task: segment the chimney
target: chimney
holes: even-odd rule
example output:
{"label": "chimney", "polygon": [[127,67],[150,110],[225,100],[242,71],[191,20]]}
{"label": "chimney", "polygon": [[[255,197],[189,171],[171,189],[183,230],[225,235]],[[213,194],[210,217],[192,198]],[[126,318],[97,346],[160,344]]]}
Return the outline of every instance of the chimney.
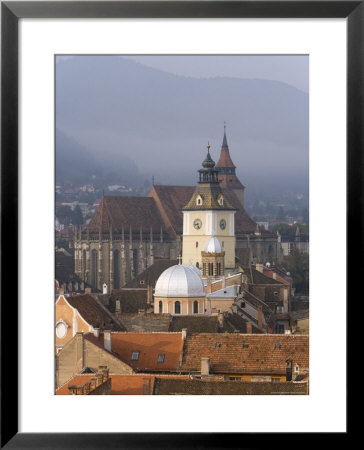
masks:
{"label": "chimney", "polygon": [[64,295],[64,288],[59,288],[58,291],[59,295]]}
{"label": "chimney", "polygon": [[153,302],[153,286],[148,284],[147,287],[147,304],[152,304]]}
{"label": "chimney", "polygon": [[85,294],[91,294],[91,288],[85,288]]}
{"label": "chimney", "polygon": [[247,322],[246,325],[246,333],[248,334],[252,334],[252,324],[249,322]]}
{"label": "chimney", "polygon": [[109,330],[104,330],[104,346],[105,350],[107,350],[111,352],[111,331]]}
{"label": "chimney", "polygon": [[226,278],[224,275],[222,278],[222,288],[225,288],[226,286]]}
{"label": "chimney", "polygon": [[202,357],[201,360],[201,375],[204,376],[208,376],[210,373],[210,358],[206,357]]}
{"label": "chimney", "polygon": [[183,328],[182,331],[182,339],[185,340],[186,340],[187,334],[187,328]]}
{"label": "chimney", "polygon": [[218,313],[218,324],[220,328],[223,328],[224,322],[224,317],[223,313]]}
{"label": "chimney", "polygon": [[94,390],[96,388],[97,384],[97,378],[95,377],[91,377],[90,382],[90,390]]}
{"label": "chimney", "polygon": [[93,333],[95,337],[99,338],[100,333],[100,329],[98,328],[94,328],[94,329]]}
{"label": "chimney", "polygon": [[259,306],[258,309],[258,327],[261,331],[263,327],[263,317],[262,306]]}
{"label": "chimney", "polygon": [[261,272],[262,274],[263,272],[263,264],[259,263],[256,263],[256,267],[255,267],[257,271]]}
{"label": "chimney", "polygon": [[276,272],[273,271],[272,273],[273,275],[273,279],[276,280],[277,279],[277,275]]}
{"label": "chimney", "polygon": [[286,381],[292,381],[292,360],[288,359],[290,360],[286,360]]}
{"label": "chimney", "polygon": [[121,313],[121,305],[120,300],[116,300],[115,307],[115,312],[117,313]]}

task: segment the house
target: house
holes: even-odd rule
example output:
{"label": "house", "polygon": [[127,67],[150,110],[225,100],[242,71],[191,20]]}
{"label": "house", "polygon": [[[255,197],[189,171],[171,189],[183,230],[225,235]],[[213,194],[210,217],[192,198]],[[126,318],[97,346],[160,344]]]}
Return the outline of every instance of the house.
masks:
{"label": "house", "polygon": [[55,340],[57,353],[61,351],[68,342],[79,332],[85,333],[107,328],[109,330],[120,331],[125,329],[120,323],[105,307],[89,294],[70,296],[66,298],[62,293],[57,299],[55,305],[55,327],[56,335]]}
{"label": "house", "polygon": [[56,355],[56,386],[58,387],[63,384],[78,372],[87,367],[95,371],[99,365],[105,365],[110,369],[110,373],[123,374],[146,373],[177,374],[181,360],[184,341],[184,333],[154,332],[156,333],[114,332],[106,330],[102,333],[95,329],[93,333],[83,333],[79,332],[64,346],[63,350]]}

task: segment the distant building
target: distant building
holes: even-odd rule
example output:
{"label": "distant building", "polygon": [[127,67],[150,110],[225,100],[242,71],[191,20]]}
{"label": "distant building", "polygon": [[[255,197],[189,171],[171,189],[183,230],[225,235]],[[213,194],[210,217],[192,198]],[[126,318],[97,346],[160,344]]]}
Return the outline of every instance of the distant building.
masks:
{"label": "distant building", "polygon": [[[160,258],[167,259],[177,259],[178,254],[183,254],[183,264],[202,264],[201,251],[209,238],[216,235],[223,247],[225,269],[235,269],[234,248],[251,248],[254,260],[263,262],[280,260],[281,248],[276,235],[268,231],[259,229],[256,223],[249,217],[244,208],[244,187],[235,175],[235,167],[230,156],[225,132],[219,161],[216,166],[209,153],[199,171],[200,179],[197,187],[187,186],[152,186],[148,197],[104,196],[98,208],[89,224],[77,234],[75,241],[75,271],[80,278],[100,290],[105,282],[111,291],[124,286]],[[182,237],[184,244],[182,248]]]}

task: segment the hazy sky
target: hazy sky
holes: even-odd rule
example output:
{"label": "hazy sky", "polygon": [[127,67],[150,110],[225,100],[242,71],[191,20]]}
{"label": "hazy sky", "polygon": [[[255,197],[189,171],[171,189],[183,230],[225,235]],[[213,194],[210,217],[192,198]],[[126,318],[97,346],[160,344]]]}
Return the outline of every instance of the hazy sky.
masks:
{"label": "hazy sky", "polygon": [[212,156],[217,163],[222,142],[224,121],[227,121],[227,133],[231,156],[237,168],[237,173],[244,185],[258,184],[269,176],[274,178],[280,183],[287,179],[304,179],[308,186],[308,56],[287,55],[267,56],[242,55],[234,56],[219,55],[153,56],[88,55],[72,56],[63,55],[56,59],[56,127],[63,136],[56,152],[76,155],[78,144],[83,155],[89,153],[94,164],[110,167],[122,176],[137,172],[149,180],[153,176],[161,184],[194,184],[202,161],[206,153],[206,143],[210,140]]}
{"label": "hazy sky", "polygon": [[242,55],[238,57],[235,55],[205,56],[201,57],[192,55],[180,56],[154,56],[129,56],[129,58],[155,68],[179,75],[194,77],[201,77],[206,78],[218,76],[226,77],[251,78],[281,81],[296,87],[307,93],[309,89],[309,79],[308,75],[309,65],[309,60],[308,56],[302,55]]}

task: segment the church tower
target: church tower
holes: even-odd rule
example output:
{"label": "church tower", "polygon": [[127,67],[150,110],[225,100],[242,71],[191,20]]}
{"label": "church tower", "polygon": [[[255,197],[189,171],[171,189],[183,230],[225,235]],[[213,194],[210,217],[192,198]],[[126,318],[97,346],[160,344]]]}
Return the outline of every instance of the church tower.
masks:
{"label": "church tower", "polygon": [[208,240],[212,237],[216,237],[221,242],[222,250],[224,254],[224,265],[225,269],[231,269],[235,268],[235,234],[234,217],[236,210],[225,197],[219,183],[217,170],[209,152],[210,146],[208,143],[208,152],[206,157],[199,172],[199,181],[195,190],[190,200],[182,210],[183,214],[183,232],[182,263],[185,265],[192,264],[202,268],[202,253]]}
{"label": "church tower", "polygon": [[239,200],[242,206],[244,206],[244,190],[245,188],[236,175],[235,171],[236,167],[232,161],[230,156],[229,149],[227,142],[226,133],[226,127],[224,124],[224,134],[222,146],[220,156],[216,166],[218,173],[218,178],[220,182],[220,187],[229,189],[233,191]]}

